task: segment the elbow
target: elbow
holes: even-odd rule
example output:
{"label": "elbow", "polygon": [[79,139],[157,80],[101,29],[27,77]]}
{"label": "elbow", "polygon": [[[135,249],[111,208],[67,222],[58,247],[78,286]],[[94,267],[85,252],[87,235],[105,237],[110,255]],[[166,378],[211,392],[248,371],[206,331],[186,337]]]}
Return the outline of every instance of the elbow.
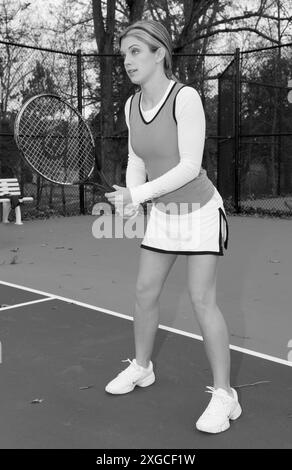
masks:
{"label": "elbow", "polygon": [[201,165],[194,165],[193,163],[190,163],[186,164],[186,173],[187,173],[189,177],[189,181],[191,181],[199,176],[201,168]]}
{"label": "elbow", "polygon": [[199,176],[200,172],[200,168],[196,168],[195,170],[194,168],[192,175],[193,175],[192,178],[193,179],[197,178]]}

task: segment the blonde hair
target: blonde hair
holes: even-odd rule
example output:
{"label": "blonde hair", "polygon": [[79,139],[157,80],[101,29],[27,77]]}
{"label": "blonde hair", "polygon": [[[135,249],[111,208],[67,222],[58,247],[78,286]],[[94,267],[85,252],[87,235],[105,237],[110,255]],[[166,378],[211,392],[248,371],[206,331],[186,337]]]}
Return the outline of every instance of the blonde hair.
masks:
{"label": "blonde hair", "polygon": [[172,42],[171,37],[169,33],[165,27],[160,23],[156,21],[152,20],[140,20],[128,26],[120,36],[119,39],[119,47],[121,47],[121,42],[125,37],[130,36],[134,36],[148,45],[151,51],[151,52],[155,52],[158,48],[162,47],[165,49],[164,66],[164,70],[167,78],[172,79],[177,79],[173,76],[172,69]]}

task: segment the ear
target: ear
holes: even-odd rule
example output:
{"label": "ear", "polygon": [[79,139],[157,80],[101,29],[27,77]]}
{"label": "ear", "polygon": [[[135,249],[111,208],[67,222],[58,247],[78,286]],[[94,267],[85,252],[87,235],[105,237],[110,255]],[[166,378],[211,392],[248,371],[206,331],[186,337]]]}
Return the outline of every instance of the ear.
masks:
{"label": "ear", "polygon": [[156,51],[156,61],[159,62],[163,61],[165,57],[166,53],[164,48],[163,47],[159,47]]}

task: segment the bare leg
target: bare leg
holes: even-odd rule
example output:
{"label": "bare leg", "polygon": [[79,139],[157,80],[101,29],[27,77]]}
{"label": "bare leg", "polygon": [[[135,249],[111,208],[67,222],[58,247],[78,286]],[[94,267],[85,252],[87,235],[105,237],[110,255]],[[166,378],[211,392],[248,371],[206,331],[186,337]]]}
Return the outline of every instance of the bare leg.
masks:
{"label": "bare leg", "polygon": [[148,367],[151,356],[155,337],[159,322],[159,297],[168,274],[177,256],[174,254],[161,253],[143,249],[141,249],[140,262],[136,288],[136,298],[134,320],[134,329],[136,356],[137,363],[143,367]]}
{"label": "bare leg", "polygon": [[225,320],[216,302],[216,284],[218,257],[211,254],[209,255],[200,255],[188,256],[188,282],[191,301],[199,323],[203,336],[206,353],[212,369],[214,383],[213,384],[214,388],[222,388],[232,395],[230,384],[230,361],[229,336]]}

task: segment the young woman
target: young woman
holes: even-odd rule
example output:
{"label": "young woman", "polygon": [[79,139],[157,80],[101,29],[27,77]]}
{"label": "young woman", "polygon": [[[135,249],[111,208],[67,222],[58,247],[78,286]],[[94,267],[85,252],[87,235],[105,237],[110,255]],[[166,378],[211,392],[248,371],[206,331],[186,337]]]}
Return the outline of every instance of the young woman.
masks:
{"label": "young woman", "polygon": [[[105,194],[109,201],[117,206],[121,200],[126,208],[130,204],[136,206],[151,199],[153,204],[145,235],[141,245],[140,263],[136,289],[136,300],[134,317],[135,359],[129,361],[130,365],[106,386],[106,392],[113,394],[123,394],[132,391],[136,386],[145,387],[154,383],[155,379],[151,357],[155,336],[159,322],[159,297],[168,274],[178,255],[186,255],[188,272],[188,287],[192,305],[200,326],[208,359],[213,373],[213,387],[207,387],[212,395],[209,405],[196,424],[198,430],[216,434],[229,428],[229,420],[238,418],[242,412],[235,389],[230,387],[230,358],[228,333],[225,321],[216,303],[216,281],[218,258],[227,247],[228,229],[222,198],[201,167],[205,137],[205,117],[200,97],[195,89],[177,82],[172,75],[171,39],[166,29],[159,22],[143,20],[130,25],[120,37],[120,51],[124,58],[124,66],[132,83],[140,86],[140,91],[129,98],[125,106],[125,113],[129,134],[129,156],[126,177],[126,188],[116,187],[117,191]],[[149,181],[145,183],[147,173]]]}

